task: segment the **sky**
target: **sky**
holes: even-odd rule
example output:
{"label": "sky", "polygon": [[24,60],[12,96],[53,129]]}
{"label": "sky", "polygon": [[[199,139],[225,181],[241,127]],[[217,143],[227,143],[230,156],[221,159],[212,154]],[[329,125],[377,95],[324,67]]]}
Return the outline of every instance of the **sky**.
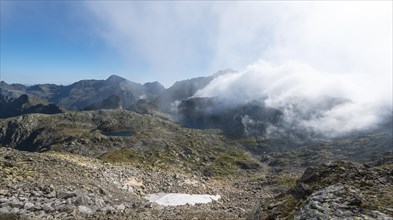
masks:
{"label": "sky", "polygon": [[392,73],[392,1],[222,1],[91,1],[5,1],[1,0],[1,39],[0,64],[1,80],[11,83],[33,84],[42,83],[68,84],[83,79],[105,79],[114,73],[135,82],[159,81],[168,88],[177,80],[210,75],[222,69],[230,68],[242,72],[264,61],[274,66],[285,65],[289,62],[296,62],[321,72],[340,74],[363,74],[376,80],[373,87],[383,87],[387,92],[391,91]]}

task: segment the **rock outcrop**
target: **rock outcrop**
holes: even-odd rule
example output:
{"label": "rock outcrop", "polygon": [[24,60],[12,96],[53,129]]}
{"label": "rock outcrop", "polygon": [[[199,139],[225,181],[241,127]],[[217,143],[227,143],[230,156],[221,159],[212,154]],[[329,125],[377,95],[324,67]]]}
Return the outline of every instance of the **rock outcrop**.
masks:
{"label": "rock outcrop", "polygon": [[285,193],[281,194],[271,201],[274,201],[273,205],[267,206],[262,206],[253,217],[257,217],[262,219],[269,218],[283,218],[306,219],[314,218],[321,219],[341,218],[356,219],[389,219],[393,218],[392,202],[393,194],[393,165],[391,162],[391,154],[383,165],[369,164],[339,161],[329,163],[314,167],[307,168],[302,176],[297,181],[295,186],[291,188]]}
{"label": "rock outcrop", "polygon": [[62,113],[66,110],[56,105],[47,103],[47,102],[35,97],[26,95],[26,94],[22,95],[17,98],[11,98],[4,96],[0,94],[0,118],[5,118],[17,116],[32,113],[53,114]]}

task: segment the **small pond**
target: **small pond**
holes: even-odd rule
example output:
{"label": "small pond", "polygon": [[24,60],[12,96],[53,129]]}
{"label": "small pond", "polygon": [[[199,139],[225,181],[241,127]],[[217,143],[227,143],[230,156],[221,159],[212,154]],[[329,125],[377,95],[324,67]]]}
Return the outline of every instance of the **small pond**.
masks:
{"label": "small pond", "polygon": [[114,132],[102,132],[103,135],[108,136],[113,136],[122,137],[131,136],[135,133],[132,131],[116,131]]}

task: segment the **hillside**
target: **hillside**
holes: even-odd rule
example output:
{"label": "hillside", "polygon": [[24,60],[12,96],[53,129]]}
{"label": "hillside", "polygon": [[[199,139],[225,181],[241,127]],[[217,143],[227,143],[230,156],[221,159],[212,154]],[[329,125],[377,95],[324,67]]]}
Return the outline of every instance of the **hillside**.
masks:
{"label": "hillside", "polygon": [[107,80],[82,80],[66,86],[50,84],[42,84],[31,86],[27,86],[16,84],[8,84],[2,81],[0,84],[0,94],[8,97],[15,98],[23,94],[37,97],[51,103],[62,106],[71,110],[78,110],[88,107],[104,100],[111,96],[116,96],[120,98],[121,103],[124,108],[129,108],[141,98],[152,101],[166,89],[161,84],[157,82],[142,84],[132,82],[116,75],[112,75]]}
{"label": "hillside", "polygon": [[47,103],[46,101],[40,99],[33,96],[29,96],[24,94],[16,98],[10,98],[6,96],[0,95],[0,118],[6,118],[21,115],[32,113],[54,114],[66,112],[64,109],[56,105]]}
{"label": "hillside", "polygon": [[[366,194],[362,201],[366,201],[379,193],[390,193],[391,179],[386,178],[391,168],[391,160],[378,160],[391,153],[392,136],[388,134],[372,134],[327,142],[315,142],[288,150],[273,147],[278,143],[275,139],[228,138],[219,130],[201,130],[183,127],[160,112],[141,114],[121,109],[61,113],[53,115],[31,114],[0,120],[0,166],[1,181],[0,186],[0,218],[8,219],[20,216],[28,218],[95,219],[154,219],[158,218],[177,219],[207,218],[216,219],[228,218],[233,219],[265,219],[272,216],[306,218],[313,211],[308,201],[320,201],[314,192],[334,190],[333,196],[345,189],[346,184],[354,187],[353,183],[343,182],[344,186],[331,186],[336,176],[329,176],[329,182],[321,177],[306,183],[317,187],[297,198],[292,192],[298,192],[309,173],[326,172],[334,173],[336,169],[331,165],[335,160],[358,161],[366,162],[371,165],[356,165],[363,178],[382,179],[383,188],[370,182],[376,190],[367,191],[362,185],[355,189]],[[216,202],[193,206],[162,206],[146,201],[146,195],[163,192],[218,195],[222,197]],[[349,216],[378,217],[391,215],[389,201],[380,201],[382,206],[374,206],[366,202],[352,204]],[[342,175],[353,175],[350,162],[343,164]],[[371,166],[387,167],[378,172],[366,170]],[[367,211],[356,212],[362,204],[367,205]],[[340,215],[329,210],[327,216]],[[327,167],[330,171],[318,171]],[[351,199],[352,194],[342,202]],[[279,204],[292,204],[287,207]]]}

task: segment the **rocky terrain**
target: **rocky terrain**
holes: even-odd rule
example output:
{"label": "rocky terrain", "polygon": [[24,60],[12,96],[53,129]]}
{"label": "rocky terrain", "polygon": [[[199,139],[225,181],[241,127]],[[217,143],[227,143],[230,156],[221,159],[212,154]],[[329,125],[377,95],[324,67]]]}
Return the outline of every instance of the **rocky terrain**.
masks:
{"label": "rocky terrain", "polygon": [[[148,169],[136,166],[109,163],[99,160],[72,154],[55,152],[41,153],[28,153],[4,148],[0,148],[1,152],[0,213],[2,213],[2,219],[19,216],[34,219],[50,218],[65,219],[85,218],[90,219],[171,219],[177,216],[181,219],[195,217],[221,219],[222,217],[235,219],[244,218],[252,211],[259,199],[273,196],[268,187],[261,187],[261,181],[267,181],[263,171],[257,175],[252,175],[254,181],[242,182],[250,175],[246,172],[236,179],[232,177],[211,178],[201,175],[184,172],[176,168],[169,170],[164,170],[152,167]],[[223,197],[217,202],[195,206],[163,207],[148,202],[143,198],[148,194],[158,192],[176,192],[196,194],[218,194]]]}
{"label": "rocky terrain", "polygon": [[377,162],[368,164],[339,161],[324,164],[317,167],[313,167],[307,168],[302,176],[296,181],[296,185],[287,191],[274,198],[263,201],[261,208],[251,218],[270,219],[284,218],[297,219],[308,219],[312,218],[323,219],[392,219],[393,213],[393,154],[388,155]]}
{"label": "rocky terrain", "polygon": [[[340,139],[328,142],[315,142],[288,150],[275,149],[267,147],[276,144],[275,140],[252,138],[227,138],[220,130],[200,130],[182,127],[165,115],[157,112],[144,114],[119,109],[62,113],[53,115],[31,114],[0,120],[0,176],[0,218],[5,219],[171,219],[308,219],[314,216],[322,218],[338,217],[381,218],[389,219],[392,215],[392,165],[392,136],[383,133],[365,135],[350,139]],[[180,206],[163,206],[148,202],[145,198],[148,194],[161,192],[220,195],[220,199],[212,203]],[[125,136],[111,136],[110,133],[124,131]],[[337,160],[358,161],[354,162],[333,162]]]}

